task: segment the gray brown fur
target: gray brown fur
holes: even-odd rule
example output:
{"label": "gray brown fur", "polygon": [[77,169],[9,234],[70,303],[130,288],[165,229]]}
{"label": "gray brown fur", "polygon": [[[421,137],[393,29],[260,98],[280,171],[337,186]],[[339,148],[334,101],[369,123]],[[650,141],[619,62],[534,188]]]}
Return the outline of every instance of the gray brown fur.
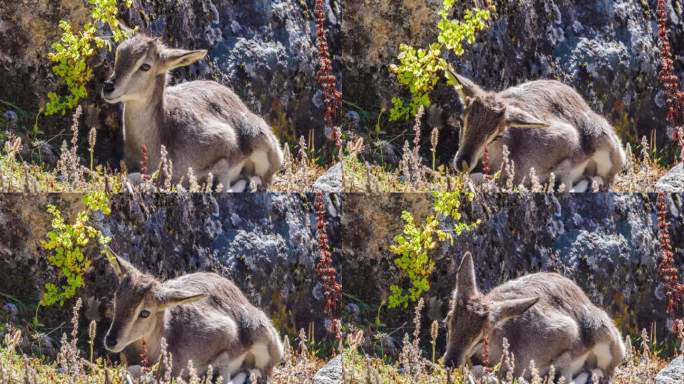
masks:
{"label": "gray brown fur", "polygon": [[[188,65],[205,57],[208,52],[203,50],[189,51],[167,48],[157,39],[141,34],[136,34],[117,48],[114,70],[103,90],[103,98],[110,103],[123,102],[124,158],[129,169],[136,170],[143,158],[141,146],[146,145],[148,153],[148,167],[152,172],[159,167],[161,145],[165,146],[173,165],[173,182],[178,182],[191,168],[200,181],[205,180],[209,173],[228,190],[237,181],[256,176],[266,185],[270,184],[274,174],[281,168],[283,157],[279,143],[268,124],[260,117],[251,112],[235,93],[221,84],[211,81],[190,81],[171,87],[167,86],[167,72],[175,68]],[[150,66],[147,71],[142,70],[145,65]]]}
{"label": "gray brown fur", "polygon": [[493,365],[500,361],[503,351],[503,338],[507,339],[515,359],[515,376],[521,375],[526,368],[528,379],[530,360],[534,362],[543,378],[552,366],[569,383],[584,383],[593,372],[608,380],[625,357],[625,348],[619,332],[611,318],[601,309],[592,304],[584,292],[572,281],[556,273],[535,273],[504,283],[486,294],[480,293],[477,287],[472,256],[467,252],[460,265],[451,308],[446,320],[448,329],[447,350],[443,358],[447,365],[463,366],[468,359],[482,361],[482,345],[483,335],[487,335],[489,342],[489,360]]}
{"label": "gray brown fur", "polygon": [[533,167],[541,183],[548,181],[550,174],[554,173],[558,182],[565,184],[567,190],[585,191],[592,182],[597,182],[608,188],[613,183],[615,176],[626,166],[626,157],[622,145],[613,128],[604,118],[594,112],[580,95],[572,88],[560,82],[552,80],[530,81],[497,93],[485,91],[472,81],[451,71],[452,78],[463,87],[457,90],[464,106],[464,122],[461,132],[459,147],[453,161],[453,167],[462,171],[472,171],[481,159],[486,145],[490,156],[490,167],[493,172],[501,170],[504,145],[508,147],[515,168],[514,183],[520,184]]}
{"label": "gray brown fur", "polygon": [[[215,377],[219,375],[235,384],[243,380],[234,379],[254,370],[266,377],[270,376],[274,367],[283,357],[283,348],[278,333],[267,316],[260,310],[252,305],[236,285],[227,279],[212,273],[195,273],[182,276],[162,283],[150,275],[142,273],[124,260],[118,259],[120,283],[115,295],[114,318],[105,338],[105,347],[112,352],[126,351],[129,356],[140,356],[143,350],[142,344],[144,339],[146,356],[152,364],[160,359],[162,337],[166,341],[173,360],[172,371],[176,376],[183,368],[187,374],[187,365],[190,360],[200,376],[206,374],[209,364],[213,368]],[[142,311],[149,311],[149,317],[141,317]]]}

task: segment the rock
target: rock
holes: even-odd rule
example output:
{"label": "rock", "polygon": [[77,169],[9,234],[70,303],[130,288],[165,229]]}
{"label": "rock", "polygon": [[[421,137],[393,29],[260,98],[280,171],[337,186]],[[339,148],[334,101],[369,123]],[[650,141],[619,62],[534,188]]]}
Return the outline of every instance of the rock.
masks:
{"label": "rock", "polygon": [[4,119],[8,122],[6,123],[16,123],[17,119],[18,121],[18,116],[16,112],[12,110],[7,110],[3,115]]}
{"label": "rock", "polygon": [[313,381],[314,384],[342,384],[342,356],[338,355],[327,363],[324,367],[319,370],[315,375]]}
{"label": "rock", "polygon": [[659,179],[656,185],[656,190],[664,192],[684,192],[684,163],[680,163],[674,167],[665,175]]}
{"label": "rock", "polygon": [[5,303],[2,307],[1,309],[8,314],[10,319],[15,320],[16,320],[16,316],[18,315],[18,309],[16,305],[12,303]]}
{"label": "rock", "polygon": [[675,384],[684,382],[684,357],[680,356],[675,359],[666,367],[659,372],[655,379],[655,384]]}
{"label": "rock", "polygon": [[325,192],[329,193],[340,192],[342,191],[342,163],[338,163],[326,171],[326,173],[317,179],[313,186],[313,190],[319,192]]}

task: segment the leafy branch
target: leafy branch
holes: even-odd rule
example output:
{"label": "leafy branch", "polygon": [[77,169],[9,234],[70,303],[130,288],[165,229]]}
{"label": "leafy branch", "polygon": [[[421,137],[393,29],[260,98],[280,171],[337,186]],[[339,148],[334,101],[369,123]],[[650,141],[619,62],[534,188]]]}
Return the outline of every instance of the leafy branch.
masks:
{"label": "leafy branch", "polygon": [[65,301],[75,296],[78,289],[85,285],[84,276],[92,264],[92,259],[85,254],[84,250],[90,245],[92,240],[96,240],[101,248],[101,252],[106,252],[106,245],[112,240],[90,224],[90,220],[97,211],[105,215],[110,215],[111,211],[107,194],[103,192],[92,192],[84,195],[83,200],[86,209],[77,214],[74,223],[67,223],[59,209],[53,205],[48,205],[47,210],[52,216],[51,229],[46,235],[47,239],[41,242],[41,247],[48,252],[47,261],[59,270],[60,277],[65,281],[60,285],[49,283],[45,283],[45,291],[40,302],[40,306],[49,306],[58,303],[61,307]]}
{"label": "leafy branch", "polygon": [[[93,75],[93,70],[88,64],[88,60],[95,54],[96,50],[106,47],[111,50],[111,42],[97,35],[97,22],[109,26],[112,32],[112,39],[116,42],[122,41],[129,36],[116,17],[118,10],[117,4],[119,0],[88,0],[88,4],[91,6],[90,21],[86,22],[81,31],[75,32],[69,22],[65,20],[60,20],[59,24],[62,34],[59,40],[51,45],[53,52],[49,53],[48,57],[53,64],[52,70],[54,74],[61,78],[68,90],[68,95],[59,95],[54,92],[49,92],[45,111],[46,115],[64,114],[77,106],[79,101],[88,96],[86,87]],[[130,8],[133,0],[122,0],[125,7]]]}
{"label": "leafy branch", "polygon": [[[450,19],[449,15],[455,4],[455,0],[444,0],[442,7],[438,12],[441,18],[437,25],[439,32],[436,42],[430,44],[428,48],[418,48],[405,44],[400,44],[399,65],[392,64],[389,69],[396,75],[399,82],[407,88],[411,94],[411,98],[408,103],[397,97],[392,98],[392,106],[389,117],[390,121],[407,120],[415,116],[421,107],[427,108],[431,104],[430,95],[440,79],[439,72],[446,72],[449,65],[443,55],[449,51],[457,56],[461,56],[465,53],[464,42],[471,45],[475,42],[477,32],[485,29],[491,17],[490,10],[476,8],[466,10],[462,21]],[[447,77],[448,83],[453,86],[457,84],[452,78]]]}
{"label": "leafy branch", "polygon": [[[435,260],[430,256],[430,252],[437,247],[439,243],[447,241],[453,245],[454,236],[471,231],[479,225],[480,221],[469,223],[462,221],[461,204],[463,196],[470,202],[474,197],[474,193],[453,192],[434,192],[433,215],[428,216],[423,224],[418,226],[412,214],[407,211],[403,211],[401,217],[404,222],[402,233],[394,237],[395,244],[390,246],[390,251],[398,256],[393,262],[400,270],[402,275],[410,280],[410,286],[407,290],[394,284],[390,285],[390,296],[388,300],[388,308],[395,308],[400,306],[407,308],[409,303],[417,301],[430,287],[429,279],[435,267]],[[447,220],[452,222],[451,227],[443,228],[441,223]]]}

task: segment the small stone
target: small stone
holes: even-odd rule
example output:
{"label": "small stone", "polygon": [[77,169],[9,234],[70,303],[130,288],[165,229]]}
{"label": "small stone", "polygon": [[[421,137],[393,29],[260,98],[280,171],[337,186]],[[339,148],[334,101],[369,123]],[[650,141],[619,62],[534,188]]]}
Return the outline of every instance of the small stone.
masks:
{"label": "small stone", "polygon": [[313,186],[314,191],[327,192],[327,193],[336,192],[340,192],[342,189],[342,167],[341,163],[338,163],[332,167],[323,175],[317,179]]}
{"label": "small stone", "polygon": [[16,305],[11,303],[7,303],[3,305],[2,310],[8,313],[12,319],[16,318],[16,317],[18,313],[18,309]]}
{"label": "small stone", "polygon": [[322,368],[315,374],[313,381],[314,384],[337,384],[342,383],[342,357],[343,356],[339,355],[331,360]]}
{"label": "small stone", "polygon": [[16,112],[12,110],[7,110],[3,115],[4,119],[10,123],[16,122],[18,120],[18,116]]}
{"label": "small stone", "polygon": [[676,192],[684,192],[684,164],[680,163],[669,171],[666,175],[660,178],[656,184],[656,190],[658,191],[671,193]]}
{"label": "small stone", "polygon": [[684,357],[680,356],[675,359],[666,367],[659,372],[655,379],[655,384],[669,384],[684,383]]}

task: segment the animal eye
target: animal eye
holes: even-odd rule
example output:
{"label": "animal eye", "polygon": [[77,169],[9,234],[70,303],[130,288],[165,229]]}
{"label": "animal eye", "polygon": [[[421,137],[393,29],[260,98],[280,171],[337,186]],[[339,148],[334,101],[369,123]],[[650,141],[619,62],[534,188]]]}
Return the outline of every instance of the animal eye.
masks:
{"label": "animal eye", "polygon": [[144,310],[140,312],[139,316],[142,318],[148,318],[150,316],[150,312],[146,310]]}
{"label": "animal eye", "polygon": [[141,71],[146,72],[150,70],[151,68],[151,66],[147,64],[142,64],[140,68]]}

